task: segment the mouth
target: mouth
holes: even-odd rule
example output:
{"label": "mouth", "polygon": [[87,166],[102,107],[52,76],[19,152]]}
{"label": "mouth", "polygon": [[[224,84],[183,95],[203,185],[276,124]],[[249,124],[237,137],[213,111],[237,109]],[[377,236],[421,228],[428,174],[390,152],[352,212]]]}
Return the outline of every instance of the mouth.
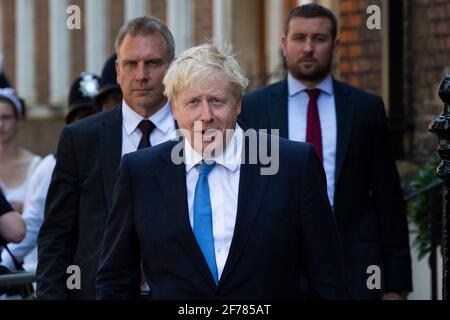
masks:
{"label": "mouth", "polygon": [[207,130],[202,130],[202,140],[205,142],[212,142],[214,139],[214,134],[211,134],[211,132],[207,132]]}
{"label": "mouth", "polygon": [[302,59],[298,62],[301,63],[316,63],[316,60],[314,59]]}
{"label": "mouth", "polygon": [[206,130],[197,131],[197,134],[200,135],[201,135],[201,141],[204,142],[213,142],[215,139],[215,135],[216,131],[214,130],[208,129],[204,129]]}

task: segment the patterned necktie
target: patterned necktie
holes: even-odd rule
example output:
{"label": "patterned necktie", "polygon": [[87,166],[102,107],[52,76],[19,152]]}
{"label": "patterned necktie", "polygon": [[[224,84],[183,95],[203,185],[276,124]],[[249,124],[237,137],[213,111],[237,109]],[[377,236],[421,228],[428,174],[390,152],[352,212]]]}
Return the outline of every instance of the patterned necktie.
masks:
{"label": "patterned necktie", "polygon": [[146,148],[151,146],[150,139],[150,135],[153,130],[156,126],[149,120],[142,120],[138,125],[138,127],[142,133],[142,136],[138,146],[138,150]]}
{"label": "patterned necktie", "polygon": [[199,175],[195,190],[194,203],[194,215],[193,232],[207,263],[216,284],[218,283],[218,274],[215,255],[212,219],[212,211],[210,199],[210,193],[208,181],[208,175],[214,167],[216,163],[209,164],[202,162],[198,168]]}
{"label": "patterned necktie", "polygon": [[318,111],[317,100],[320,94],[320,89],[311,89],[305,91],[309,94],[309,99],[307,115],[307,122],[306,143],[312,143],[320,159],[323,161],[322,145],[322,141],[320,121],[319,115]]}
{"label": "patterned necktie", "polygon": [[[138,127],[142,133],[142,136],[138,146],[138,150],[146,148],[151,147],[150,139],[150,135],[153,130],[156,126],[149,120],[145,120],[144,118],[138,125]],[[141,288],[144,286],[146,281],[145,276],[143,269],[143,263],[141,260]]]}

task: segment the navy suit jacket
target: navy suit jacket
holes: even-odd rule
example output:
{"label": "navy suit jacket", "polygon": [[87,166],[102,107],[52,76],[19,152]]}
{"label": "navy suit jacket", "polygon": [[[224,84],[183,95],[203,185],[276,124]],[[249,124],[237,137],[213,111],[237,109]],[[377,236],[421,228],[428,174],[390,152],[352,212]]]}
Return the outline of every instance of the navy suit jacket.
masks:
{"label": "navy suit jacket", "polygon": [[[111,206],[114,186],[121,157],[122,137],[122,109],[118,107],[89,117],[67,126],[62,131],[56,156],[56,164],[47,196],[44,221],[39,233],[38,240],[37,291],[39,299],[96,299],[95,278],[98,265],[98,258],[105,220]],[[76,265],[80,267],[81,273],[81,289],[68,290],[66,280],[69,275],[66,271],[69,265]]]}
{"label": "navy suit jacket", "polygon": [[2,88],[11,87],[10,83],[6,76],[3,72],[0,71],[0,88]]}
{"label": "navy suit jacket", "polygon": [[[342,242],[348,290],[351,297],[359,299],[375,299],[380,297],[381,290],[369,290],[367,286],[368,273],[367,268],[373,264],[382,268],[384,291],[412,291],[411,266],[406,211],[398,174],[388,141],[387,124],[383,102],[381,97],[360,90],[342,82],[333,80],[336,107],[337,133],[334,210]],[[279,129],[280,136],[288,138],[288,86],[285,80],[247,94],[243,98],[240,120],[249,128],[262,129]]]}
{"label": "navy suit jacket", "polygon": [[343,297],[343,273],[337,229],[326,194],[326,179],[318,157],[309,145],[280,139],[279,158],[280,164],[278,173],[274,175],[260,175],[261,164],[241,164],[237,215],[234,233],[228,257],[221,278],[216,286],[190,226],[188,210],[185,165],[171,162],[171,151],[178,142],[172,141],[154,147],[129,154],[123,157],[116,184],[112,209],[107,220],[96,283],[97,297],[101,299],[126,299],[138,297],[139,291],[141,257],[143,262],[143,268],[153,299],[278,299],[299,297],[300,271],[305,273],[316,297],[333,299]]}

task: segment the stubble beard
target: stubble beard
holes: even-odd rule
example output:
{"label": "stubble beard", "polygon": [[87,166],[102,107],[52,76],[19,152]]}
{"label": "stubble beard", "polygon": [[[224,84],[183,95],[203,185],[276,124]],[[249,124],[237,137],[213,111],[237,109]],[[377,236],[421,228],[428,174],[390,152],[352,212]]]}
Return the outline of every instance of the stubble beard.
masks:
{"label": "stubble beard", "polygon": [[318,65],[314,70],[306,71],[296,63],[292,64],[288,64],[288,69],[292,76],[299,81],[303,81],[318,82],[326,78],[331,72],[332,64],[332,59],[327,64],[323,65]]}

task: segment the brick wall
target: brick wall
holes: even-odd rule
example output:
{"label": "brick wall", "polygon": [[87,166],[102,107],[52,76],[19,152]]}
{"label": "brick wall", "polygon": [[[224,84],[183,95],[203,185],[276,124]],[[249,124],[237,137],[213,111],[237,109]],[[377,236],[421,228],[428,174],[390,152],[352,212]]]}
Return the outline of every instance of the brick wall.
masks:
{"label": "brick wall", "polygon": [[[450,72],[450,2],[446,0],[404,0],[405,48],[404,84],[405,104],[405,121],[413,123],[411,159],[421,162],[428,159],[437,146],[437,138],[428,132],[428,126],[442,110],[442,103],[437,96],[438,88],[444,75]],[[363,89],[379,94],[382,94],[382,38],[381,31],[375,30],[368,30],[365,25],[367,16],[366,9],[369,5],[375,4],[381,6],[381,0],[376,1],[356,0],[340,0],[340,30],[341,46],[339,54],[340,61],[338,66],[341,79]]]}
{"label": "brick wall", "polygon": [[15,87],[15,57],[16,53],[15,42],[15,5],[14,0],[1,0],[2,12],[3,16],[2,19],[3,25],[1,26],[1,30],[6,30],[8,31],[3,33],[3,51],[4,59],[3,63],[4,71],[7,76],[13,87]]}
{"label": "brick wall", "polygon": [[151,0],[151,14],[157,17],[162,20],[162,21],[167,22],[166,11],[166,1],[164,0]]}
{"label": "brick wall", "polygon": [[116,51],[114,46],[116,37],[119,30],[123,23],[124,17],[123,19],[124,13],[123,15],[124,9],[124,4],[123,0],[108,0],[107,3],[108,17],[107,22],[108,20],[108,46],[109,50],[108,52],[108,56]]}
{"label": "brick wall", "polygon": [[381,30],[369,30],[366,26],[366,10],[369,5],[377,5],[381,7],[381,0],[342,0],[339,7],[340,13],[339,19],[341,46],[339,52],[339,75],[342,80],[362,89],[376,93],[381,95],[382,87],[382,67],[381,63],[382,55]]}
{"label": "brick wall", "polygon": [[22,122],[18,135],[18,141],[19,145],[39,155],[44,156],[50,153],[56,152],[58,142],[61,131],[65,123],[64,119],[40,119],[42,120],[34,119],[29,119]]}
{"label": "brick wall", "polygon": [[35,70],[36,102],[39,104],[46,104],[49,99],[49,85],[50,81],[49,76],[49,33],[49,0],[40,0],[35,2],[34,1],[35,18],[35,27],[34,31],[35,41]]}
{"label": "brick wall", "polygon": [[212,0],[194,0],[194,32],[193,39],[194,45],[197,45],[203,43],[207,40],[212,39]]}
{"label": "brick wall", "polygon": [[266,64],[265,49],[265,38],[263,30],[265,30],[264,24],[265,16],[263,2],[258,0],[247,0],[238,3],[240,5],[233,5],[232,13],[233,21],[233,32],[232,37],[234,50],[237,55],[237,59],[241,65],[244,72],[249,78],[250,81],[248,91],[265,85]]}
{"label": "brick wall", "polygon": [[450,72],[450,2],[446,0],[410,0],[408,4],[408,48],[409,55],[407,64],[409,101],[413,108],[415,114],[414,121],[415,126],[414,135],[414,149],[418,160],[426,160],[437,147],[437,138],[427,131],[428,125],[441,113],[443,105],[437,95],[439,86],[445,74]]}
{"label": "brick wall", "polygon": [[69,31],[69,49],[71,54],[70,59],[71,66],[70,71],[69,83],[71,83],[81,72],[85,71],[85,35],[86,23],[85,25],[86,16],[85,12],[86,8],[85,4],[83,0],[72,0],[70,4],[79,6],[81,11],[81,29],[74,29]]}
{"label": "brick wall", "polygon": [[283,9],[284,17],[287,17],[290,10],[298,6],[298,1],[296,0],[284,0],[283,3]]}

